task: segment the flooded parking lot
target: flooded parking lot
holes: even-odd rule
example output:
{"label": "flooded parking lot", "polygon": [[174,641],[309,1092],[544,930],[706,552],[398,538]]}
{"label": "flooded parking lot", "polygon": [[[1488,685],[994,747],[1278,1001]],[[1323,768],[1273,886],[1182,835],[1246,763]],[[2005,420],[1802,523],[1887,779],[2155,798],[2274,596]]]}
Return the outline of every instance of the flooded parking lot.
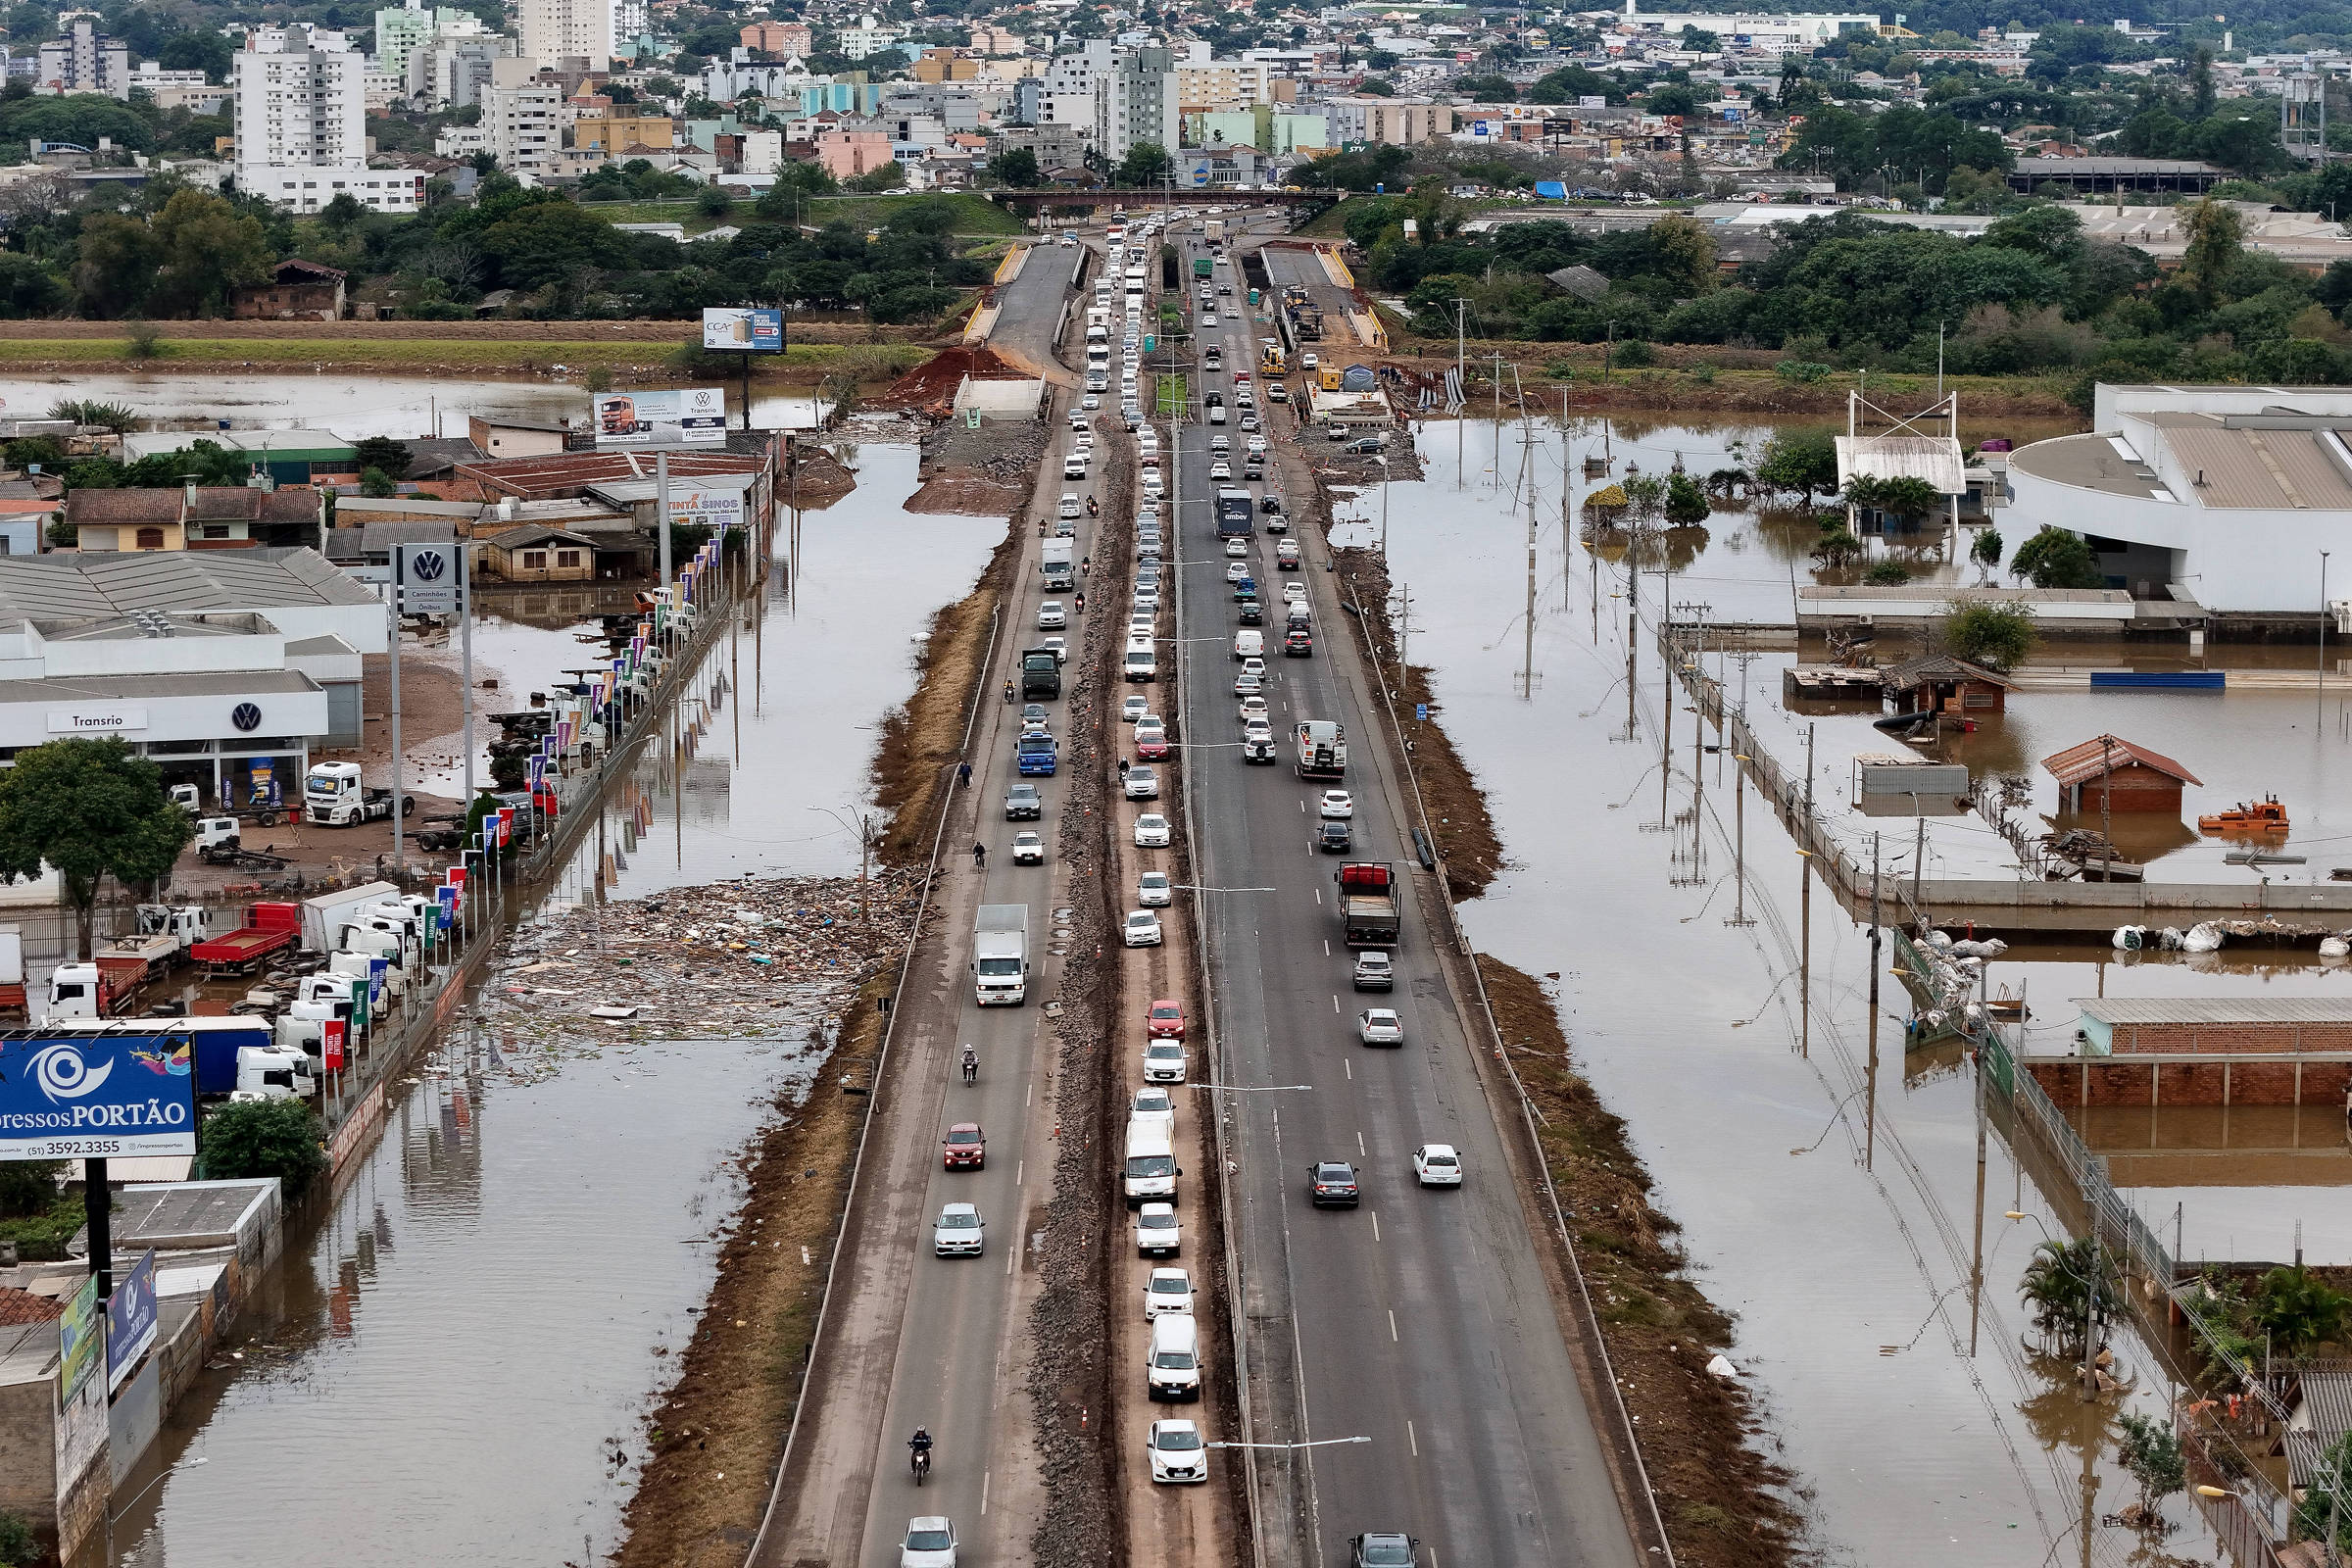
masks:
{"label": "flooded parking lot", "polygon": [[[1973,1085],[1951,1054],[1903,1059],[1904,993],[1885,983],[1872,1072],[1868,935],[1817,897],[1808,940],[1800,919],[1800,859],[1762,803],[1747,800],[1745,895],[1734,873],[1734,784],[1704,753],[1697,795],[1687,703],[1678,703],[1672,766],[1661,770],[1657,576],[1642,581],[1645,628],[1634,639],[1628,734],[1627,573],[1585,549],[1559,525],[1560,433],[1552,425],[1537,495],[1535,635],[1526,636],[1528,509],[1511,501],[1520,431],[1471,420],[1457,469],[1453,432],[1434,423],[1421,441],[1431,476],[1389,495],[1391,575],[1411,589],[1410,656],[1434,666],[1443,719],[1486,790],[1509,861],[1464,921],[1482,947],[1548,982],[1584,1069],[1630,1129],[1690,1250],[1699,1285],[1740,1319],[1735,1361],[1764,1384],[1775,1445],[1807,1487],[1818,1547],[1833,1562],[2078,1560],[2085,1505],[2082,1410],[2059,1369],[2028,1355],[2015,1283],[2050,1213],[1998,1136],[1989,1139],[1983,1297],[1970,1352],[1975,1135]],[[2352,1260],[2337,1177],[2278,1158],[2235,1160],[2202,1153],[2193,1185],[2179,1164],[2120,1165],[2130,1200],[2170,1241],[2180,1203],[2185,1255],[2285,1255],[2297,1220],[2313,1261]],[[1991,965],[1991,986],[2031,991],[2036,1031],[2072,1029],[2071,996],[2336,993],[2345,975],[2281,954],[2135,955],[2020,945]],[[1717,515],[1688,568],[1691,595],[1787,612],[1787,564],[1752,570],[1765,551],[1750,517]],[[2102,1456],[2088,1501],[2093,1561],[2124,1561],[2141,1538],[2098,1523],[2131,1494]],[[2129,1130],[2140,1145],[2210,1147],[2218,1129],[2198,1117]],[[2135,1408],[2161,1411],[2167,1388],[2143,1346],[2121,1350],[2140,1380]],[[1663,463],[1678,449],[1694,469],[1709,433],[1662,428],[1642,437]],[[2186,1526],[2166,1546],[2193,1558],[2209,1549],[2193,1511],[2176,1497],[2167,1512]],[[2032,718],[2034,736],[2092,721],[2092,696],[2068,710]],[[2306,745],[2313,791],[2328,795],[2339,761]],[[1779,705],[1778,679],[1758,662],[1751,712]],[[1357,499],[1352,538],[1378,532],[1378,492]],[[2270,1147],[2293,1127],[2231,1128]],[[2122,1124],[2086,1129],[2106,1147],[2127,1138]],[[2248,743],[2225,733],[2204,744],[2217,755]],[[2188,707],[2183,729],[2216,710]]]}

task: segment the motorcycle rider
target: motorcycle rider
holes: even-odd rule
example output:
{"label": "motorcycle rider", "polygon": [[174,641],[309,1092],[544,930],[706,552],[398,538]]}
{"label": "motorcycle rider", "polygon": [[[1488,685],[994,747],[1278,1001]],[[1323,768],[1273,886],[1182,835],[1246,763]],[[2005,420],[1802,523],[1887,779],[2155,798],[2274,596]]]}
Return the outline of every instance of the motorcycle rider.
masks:
{"label": "motorcycle rider", "polygon": [[976,1084],[978,1065],[978,1059],[975,1048],[968,1042],[961,1047],[961,1064],[963,1080],[966,1085]]}

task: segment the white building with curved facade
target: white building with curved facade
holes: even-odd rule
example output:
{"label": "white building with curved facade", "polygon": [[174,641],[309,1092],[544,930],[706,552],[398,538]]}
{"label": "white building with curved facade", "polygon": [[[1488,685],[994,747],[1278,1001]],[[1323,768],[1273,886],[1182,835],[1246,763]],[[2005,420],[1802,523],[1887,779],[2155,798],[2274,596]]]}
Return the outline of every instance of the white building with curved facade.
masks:
{"label": "white building with curved facade", "polygon": [[2352,598],[2352,387],[2100,385],[2096,388],[2092,432],[2031,443],[2011,454],[2008,468],[2011,503],[2003,523],[2020,541],[2045,525],[2075,531],[2088,540],[2111,587],[2128,589],[2137,600],[2174,600],[2217,613],[2316,615],[2322,611],[2322,552],[2333,552],[2329,600]]}

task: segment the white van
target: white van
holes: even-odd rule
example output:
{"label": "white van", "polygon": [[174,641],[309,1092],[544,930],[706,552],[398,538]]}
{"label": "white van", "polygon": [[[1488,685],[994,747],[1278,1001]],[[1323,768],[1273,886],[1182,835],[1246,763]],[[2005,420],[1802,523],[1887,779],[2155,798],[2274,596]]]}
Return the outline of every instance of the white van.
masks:
{"label": "white van", "polygon": [[1233,648],[1233,657],[1238,660],[1262,657],[1264,652],[1264,634],[1261,630],[1246,628],[1236,632]]}
{"label": "white van", "polygon": [[1146,1200],[1175,1200],[1176,1178],[1180,1173],[1175,1163],[1169,1120],[1155,1116],[1131,1119],[1126,1129],[1126,1157],[1122,1180],[1124,1200],[1131,1209]]}
{"label": "white van", "polygon": [[1123,661],[1123,673],[1126,680],[1133,682],[1152,682],[1156,677],[1156,650],[1150,638],[1130,639]]}
{"label": "white van", "polygon": [[1200,1397],[1201,1373],[1197,1319],[1189,1313],[1165,1313],[1152,1319],[1147,1374],[1149,1393],[1153,1399],[1194,1399]]}

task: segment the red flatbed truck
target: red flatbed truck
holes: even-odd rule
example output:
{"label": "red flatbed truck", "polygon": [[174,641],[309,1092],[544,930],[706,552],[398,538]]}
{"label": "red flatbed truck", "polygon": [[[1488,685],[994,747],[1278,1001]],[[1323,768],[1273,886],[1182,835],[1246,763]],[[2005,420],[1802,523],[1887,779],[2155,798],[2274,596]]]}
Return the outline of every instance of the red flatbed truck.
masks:
{"label": "red flatbed truck", "polygon": [[190,950],[190,957],[209,974],[251,974],[272,954],[297,946],[301,925],[301,906],[295,903],[257,903],[249,907],[245,925],[231,933],[197,943]]}

